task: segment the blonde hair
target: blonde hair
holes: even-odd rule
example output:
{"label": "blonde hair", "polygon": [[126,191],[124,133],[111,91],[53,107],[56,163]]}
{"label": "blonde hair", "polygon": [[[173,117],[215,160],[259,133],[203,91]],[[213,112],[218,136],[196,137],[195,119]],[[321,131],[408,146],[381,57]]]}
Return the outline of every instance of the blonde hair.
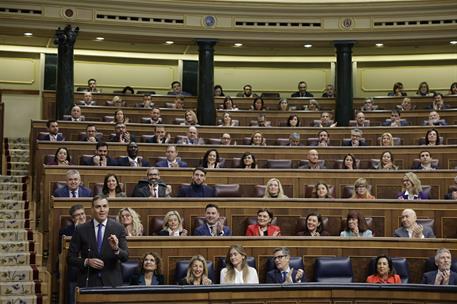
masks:
{"label": "blonde hair", "polygon": [[280,199],[284,198],[288,198],[284,193],[282,185],[278,178],[272,178],[266,183],[266,187],[265,192],[263,198],[273,198],[268,190],[269,186],[274,182],[277,182],[278,184],[278,193],[277,197],[273,197],[276,198]]}
{"label": "blonde hair", "polygon": [[[143,226],[141,223],[140,217],[137,212],[134,209],[126,207],[128,208],[122,208],[120,209],[117,217],[117,221],[122,224],[121,220],[122,216],[122,212],[126,211],[129,212],[132,217],[132,228],[131,232],[132,236],[142,236],[143,234]],[[128,233],[127,228],[126,226],[125,228],[127,233]]]}
{"label": "blonde hair", "polygon": [[187,114],[191,114],[192,118],[192,122],[189,124],[193,125],[197,125],[198,123],[198,119],[196,113],[192,110],[187,110],[184,115],[185,120],[185,124],[188,124],[189,123],[186,118]]}
{"label": "blonde hair", "polygon": [[[407,172],[404,176],[412,183],[413,187],[411,193],[413,195],[417,195],[422,191],[422,187],[420,179],[419,179],[415,173],[411,172]],[[407,190],[404,186],[402,186],[402,190],[403,192]]]}
{"label": "blonde hair", "polygon": [[168,223],[169,220],[171,216],[176,216],[178,220],[179,224],[178,226],[179,231],[181,231],[183,227],[182,226],[182,218],[178,212],[179,211],[173,210],[168,212],[167,212],[164,217],[164,222],[162,228],[165,229],[169,228]]}
{"label": "blonde hair", "polygon": [[233,245],[231,245],[226,255],[226,267],[227,271],[225,279],[225,283],[233,283],[235,280],[236,272],[235,274],[235,269],[230,259],[230,254],[232,250],[232,249],[236,250],[239,254],[243,256],[243,261],[242,259],[241,265],[243,276],[243,281],[246,282],[249,274],[249,271],[247,263],[247,254],[245,250],[241,245],[237,244]]}
{"label": "blonde hair", "polygon": [[192,267],[194,262],[198,261],[202,262],[203,266],[203,272],[202,277],[204,276],[208,277],[208,269],[207,264],[205,258],[201,255],[197,255],[192,257],[189,263],[188,270],[187,268],[187,273],[185,279],[186,280],[188,284],[193,284],[196,279],[192,272]]}
{"label": "blonde hair", "polygon": [[[364,178],[358,178],[354,183],[354,190],[351,198],[362,198],[366,199],[370,197],[371,195],[368,189],[368,185],[367,180]],[[360,186],[365,186],[367,189],[366,193],[365,193],[364,197],[361,197],[358,195],[356,189]]]}
{"label": "blonde hair", "polygon": [[383,145],[383,141],[382,140],[384,136],[390,137],[389,138],[390,142],[390,146],[394,146],[393,135],[391,134],[392,133],[386,132],[382,134],[381,137],[380,145],[382,146]]}

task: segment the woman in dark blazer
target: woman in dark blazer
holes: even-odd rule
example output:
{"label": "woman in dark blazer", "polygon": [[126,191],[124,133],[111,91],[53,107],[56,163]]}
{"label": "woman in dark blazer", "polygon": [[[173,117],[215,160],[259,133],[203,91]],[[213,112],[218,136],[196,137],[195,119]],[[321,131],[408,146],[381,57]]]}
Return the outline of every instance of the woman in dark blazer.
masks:
{"label": "woman in dark blazer", "polygon": [[161,271],[161,259],[157,253],[153,252],[145,253],[139,263],[140,274],[138,276],[134,276],[131,280],[131,285],[144,285],[148,286],[155,285],[164,285],[164,277]]}

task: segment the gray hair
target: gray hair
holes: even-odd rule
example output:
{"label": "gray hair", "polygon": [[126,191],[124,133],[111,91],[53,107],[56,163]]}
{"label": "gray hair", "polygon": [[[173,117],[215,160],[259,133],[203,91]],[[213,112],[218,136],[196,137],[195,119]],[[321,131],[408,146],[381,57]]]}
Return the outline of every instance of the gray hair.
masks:
{"label": "gray hair", "polygon": [[277,252],[282,251],[283,254],[287,256],[290,256],[290,252],[288,248],[286,247],[278,247],[273,250],[273,254]]}
{"label": "gray hair", "polygon": [[435,262],[436,264],[439,260],[442,254],[447,253],[452,256],[450,250],[449,250],[446,248],[441,248],[437,250],[435,256]]}

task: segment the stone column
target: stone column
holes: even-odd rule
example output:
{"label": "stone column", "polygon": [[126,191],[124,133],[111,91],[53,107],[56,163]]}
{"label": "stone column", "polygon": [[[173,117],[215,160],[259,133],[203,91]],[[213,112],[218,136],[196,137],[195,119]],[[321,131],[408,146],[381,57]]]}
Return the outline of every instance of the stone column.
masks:
{"label": "stone column", "polygon": [[336,98],[335,119],[338,123],[338,126],[348,126],[350,121],[353,117],[353,90],[352,67],[352,48],[354,44],[352,41],[335,42],[337,56],[336,69]]}
{"label": "stone column", "polygon": [[216,125],[216,112],[214,102],[214,96],[213,92],[214,82],[214,46],[217,42],[214,40],[196,40],[199,47],[199,52],[198,95],[198,100],[197,113],[200,125]]}
{"label": "stone column", "polygon": [[69,114],[74,103],[74,99],[73,95],[74,89],[74,62],[73,58],[74,48],[74,44],[79,31],[79,27],[73,28],[68,24],[64,29],[58,28],[56,31],[54,43],[58,45],[57,79],[56,103],[55,118],[59,120],[63,119],[63,115]]}

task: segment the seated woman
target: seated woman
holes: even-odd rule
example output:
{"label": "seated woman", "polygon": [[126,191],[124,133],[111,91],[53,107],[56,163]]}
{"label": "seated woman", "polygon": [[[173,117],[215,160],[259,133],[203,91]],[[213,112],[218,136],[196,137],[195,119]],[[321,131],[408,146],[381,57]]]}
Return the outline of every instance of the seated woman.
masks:
{"label": "seated woman", "polygon": [[122,192],[118,178],[115,174],[108,173],[105,177],[104,180],[103,188],[102,189],[102,193],[108,198],[122,197],[126,197],[126,193]]}
{"label": "seated woman", "polygon": [[288,103],[287,99],[281,99],[278,104],[278,110],[281,111],[289,111]]}
{"label": "seated woman", "polygon": [[308,214],[306,218],[306,228],[303,235],[306,236],[329,236],[328,232],[324,230],[322,218],[320,214],[316,212],[311,212],[313,213]]}
{"label": "seated woman", "polygon": [[314,187],[312,195],[313,198],[324,199],[328,198],[332,198],[331,194],[329,190],[329,186],[326,183],[322,182],[318,182]]}
{"label": "seated woman", "polygon": [[187,110],[184,115],[184,117],[185,121],[180,124],[181,125],[192,126],[190,125],[198,126],[198,121],[196,113],[192,110]]}
{"label": "seated woman", "polygon": [[415,109],[415,105],[412,103],[411,99],[406,97],[406,98],[403,99],[401,104],[396,107],[399,110],[403,112],[408,111],[414,110]]}
{"label": "seated woman", "polygon": [[187,275],[179,283],[179,285],[211,285],[212,283],[211,279],[209,279],[208,274],[208,269],[207,264],[205,259],[202,255],[192,256],[187,271]]}
{"label": "seated woman", "polygon": [[287,123],[287,127],[299,127],[300,125],[300,120],[297,114],[291,114],[288,118]]}
{"label": "seated woman", "polygon": [[430,91],[429,86],[427,82],[424,81],[420,83],[417,92],[416,90],[416,95],[421,96],[433,96],[433,92]]}
{"label": "seated woman", "polygon": [[134,276],[131,280],[131,285],[144,285],[148,286],[155,285],[164,285],[164,277],[161,271],[161,266],[162,264],[160,256],[154,252],[150,252],[145,254],[144,254],[139,263],[139,267],[140,273],[138,276]]}
{"label": "seated woman", "polygon": [[183,228],[183,224],[182,226],[183,221],[178,211],[174,210],[166,213],[164,217],[163,226],[158,235],[161,236],[187,236],[188,234],[187,230]]}
{"label": "seated woman", "polygon": [[125,116],[123,110],[122,110],[119,109],[114,112],[114,118],[113,123],[116,124],[121,124],[119,123],[125,124],[129,122],[129,119],[126,117]]}
{"label": "seated woman", "polygon": [[251,284],[255,283],[258,284],[259,282],[258,276],[256,271],[257,270],[247,265],[247,254],[244,248],[240,245],[231,245],[227,253],[225,261],[227,266],[221,270],[220,277],[220,284]]}
{"label": "seated woman", "polygon": [[221,168],[221,160],[218,152],[217,149],[211,149],[207,150],[199,166],[205,168]]}
{"label": "seated woman", "polygon": [[224,97],[225,95],[223,91],[223,89],[221,85],[215,85],[214,88],[214,97]]}
{"label": "seated woman", "polygon": [[349,154],[346,154],[343,160],[342,169],[352,170],[357,169],[356,164],[356,158],[351,153],[347,153]]}
{"label": "seated woman", "polygon": [[393,91],[388,93],[387,97],[388,96],[407,96],[407,93],[403,91],[403,84],[400,82],[395,82],[393,86]]}
{"label": "seated woman", "polygon": [[429,146],[430,145],[441,145],[439,133],[437,129],[433,128],[428,130],[427,131],[425,137],[425,145]]}
{"label": "seated woman", "polygon": [[457,95],[457,82],[453,82],[450,87],[448,94],[449,95]]}
{"label": "seated woman", "polygon": [[304,110],[307,111],[318,111],[320,110],[320,106],[317,100],[313,99],[310,99],[308,102],[308,104],[304,106]]}
{"label": "seated woman", "polygon": [[266,184],[266,189],[263,198],[274,198],[283,199],[288,198],[284,193],[283,188],[279,179],[275,178],[271,178]]}
{"label": "seated woman", "polygon": [[228,127],[237,126],[236,121],[234,121],[230,115],[230,113],[226,112],[223,115],[223,117],[220,124],[217,126],[224,127]]}
{"label": "seated woman", "polygon": [[265,111],[266,109],[264,104],[264,100],[260,97],[255,97],[255,98],[251,107],[251,110],[258,111]]}
{"label": "seated woman", "polygon": [[257,223],[248,226],[245,235],[248,236],[278,236],[281,234],[279,226],[274,225],[270,224],[273,218],[273,214],[268,208],[264,208],[257,211]]}
{"label": "seated woman", "polygon": [[351,199],[363,199],[365,200],[370,199],[375,199],[375,196],[371,195],[368,189],[368,184],[366,179],[364,178],[359,178],[355,181],[354,186],[354,190]]}
{"label": "seated woman", "polygon": [[422,187],[420,179],[419,179],[415,173],[411,172],[406,172],[402,179],[402,191],[398,197],[396,198],[403,200],[416,200],[427,199],[427,197],[422,191]]}
{"label": "seated woman", "polygon": [[377,257],[375,261],[376,269],[375,274],[371,275],[367,277],[367,283],[390,284],[400,284],[401,282],[400,276],[395,273],[392,262],[391,258],[383,255]]}
{"label": "seated woman", "polygon": [[59,147],[56,151],[56,152],[53,159],[47,162],[46,165],[68,166],[71,165],[71,157],[67,148],[65,147]]}
{"label": "seated woman", "polygon": [[117,218],[117,221],[121,223],[124,227],[125,228],[126,236],[142,236],[143,234],[143,226],[141,223],[140,218],[138,214],[134,209],[130,208],[121,208],[119,211]]}
{"label": "seated woman", "polygon": [[255,155],[249,152],[246,152],[242,155],[240,163],[240,168],[249,169],[257,169],[257,165]]}
{"label": "seated woman", "polygon": [[239,110],[237,106],[233,103],[233,99],[229,96],[226,96],[224,99],[222,106],[222,109],[225,110]]}
{"label": "seated woman", "polygon": [[259,146],[266,146],[266,138],[260,132],[256,132],[252,134],[250,142],[250,145]]}
{"label": "seated woman", "polygon": [[373,235],[371,230],[369,229],[365,219],[359,212],[355,211],[350,211],[347,216],[347,229],[341,232],[340,235],[342,237],[372,237]]}
{"label": "seated woman", "polygon": [[381,135],[381,140],[380,145],[383,146],[394,146],[394,142],[392,134],[388,132],[386,132]]}
{"label": "seated woman", "polygon": [[380,161],[378,169],[381,170],[398,170],[398,165],[397,167],[394,163],[394,159],[393,154],[389,151],[384,151],[381,155]]}

